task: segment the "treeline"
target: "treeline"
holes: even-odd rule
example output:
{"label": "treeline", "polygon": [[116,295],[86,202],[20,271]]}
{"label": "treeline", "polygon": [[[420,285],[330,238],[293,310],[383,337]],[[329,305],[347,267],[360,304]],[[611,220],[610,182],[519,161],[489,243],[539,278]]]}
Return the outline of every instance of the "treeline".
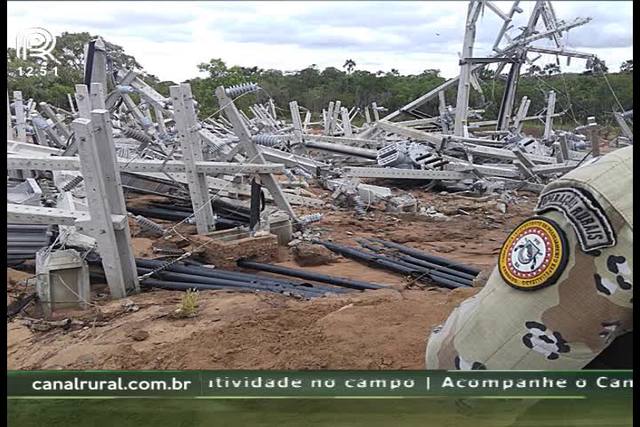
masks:
{"label": "treeline", "polygon": [[[322,70],[314,65],[293,73],[284,73],[278,70],[241,67],[228,67],[218,58],[198,67],[209,75],[190,80],[194,94],[201,103],[202,114],[210,115],[218,109],[212,91],[219,85],[228,86],[244,82],[257,82],[265,91],[264,96],[273,98],[276,105],[286,109],[290,100],[296,100],[302,106],[317,114],[331,102],[339,99],[345,107],[357,106],[363,107],[374,102],[391,112],[405,105],[446,81],[437,70],[428,70],[416,75],[400,75],[395,71],[374,73],[360,70],[341,70],[331,66]],[[533,72],[521,75],[518,86],[517,104],[524,95],[531,100],[528,115],[534,115],[546,108],[548,92],[553,89],[556,93],[556,112],[567,111],[561,122],[584,124],[587,117],[594,116],[602,124],[613,123],[612,111],[632,109],[633,99],[633,88],[632,71],[604,74],[587,70],[582,74]],[[496,118],[504,91],[506,75],[495,77],[490,71],[481,74],[481,93],[472,90],[470,105],[475,108],[484,110],[483,117]],[[437,99],[420,108],[425,114],[437,115]],[[455,106],[456,86],[446,91],[446,102]],[[242,106],[254,101],[239,99],[238,103]]]}
{"label": "treeline", "polygon": [[[347,107],[363,107],[374,102],[392,112],[446,81],[436,69],[428,69],[416,75],[400,75],[397,70],[371,72],[357,69],[356,62],[348,58],[342,67],[328,67],[322,70],[315,65],[293,72],[251,67],[229,66],[218,58],[196,66],[201,76],[189,80],[195,97],[199,104],[199,113],[203,118],[218,112],[218,107],[214,94],[215,88],[220,85],[228,86],[248,82],[256,82],[264,89],[258,93],[258,101],[272,97],[284,115],[288,115],[288,102],[294,100],[317,115],[332,101],[339,100]],[[594,116],[602,124],[613,124],[612,111],[632,108],[633,99],[632,60],[625,62],[619,72],[610,73],[601,61],[597,70],[592,66],[580,74],[561,73],[556,65],[532,66],[520,77],[517,96],[517,104],[524,95],[531,100],[529,116],[541,111],[546,107],[546,98],[549,90],[555,90],[557,95],[556,111],[567,111],[561,122],[584,124],[588,116]],[[83,82],[84,44],[95,37],[88,33],[64,33],[57,37],[54,55],[59,61],[56,74],[39,75],[38,71],[41,64],[33,60],[25,61],[17,58],[13,49],[7,48],[9,90],[21,90],[24,97],[48,102],[68,110],[67,93],[74,93],[74,85]],[[488,119],[495,118],[503,95],[505,75],[495,77],[491,71],[485,69],[479,77],[482,93],[472,90],[470,105],[474,108],[485,109],[483,116]],[[142,72],[142,66],[121,47],[105,40],[114,68],[123,67]],[[144,80],[168,97],[168,88],[175,82],[161,81],[153,75],[144,72]],[[420,108],[428,115],[437,115],[437,100]],[[238,98],[237,103],[241,108],[257,101],[254,95]],[[446,92],[447,104],[455,105],[455,87]],[[23,74],[30,66],[36,72],[27,77]]]}

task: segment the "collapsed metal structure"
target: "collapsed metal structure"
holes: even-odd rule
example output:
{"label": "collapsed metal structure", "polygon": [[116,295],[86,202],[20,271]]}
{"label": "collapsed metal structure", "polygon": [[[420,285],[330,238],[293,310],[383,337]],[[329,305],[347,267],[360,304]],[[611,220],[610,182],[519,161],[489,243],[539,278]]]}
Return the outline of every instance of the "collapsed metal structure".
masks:
{"label": "collapsed metal structure", "polygon": [[[219,106],[217,117],[198,118],[198,105],[188,84],[172,85],[166,98],[131,70],[107,70],[108,52],[100,38],[86,46],[85,78],[69,101],[69,111],[43,102],[23,101],[21,92],[14,92],[12,104],[7,93],[7,157],[9,185],[16,196],[9,199],[10,262],[32,258],[36,250],[51,243],[51,226],[57,226],[57,235],[51,247],[73,247],[98,253],[112,297],[121,298],[147,285],[181,290],[185,283],[201,284],[203,289],[229,288],[235,280],[238,288],[287,290],[306,297],[327,291],[321,286],[301,288],[299,283],[266,281],[262,288],[253,282],[257,279],[236,273],[196,269],[198,274],[189,274],[178,264],[192,254],[182,250],[170,265],[151,260],[136,260],[132,251],[129,218],[157,237],[179,234],[178,225],[192,222],[200,236],[224,228],[276,230],[270,218],[279,215],[300,229],[321,218],[320,214],[297,217],[294,206],[321,207],[327,203],[305,188],[312,181],[332,191],[334,205],[351,207],[361,216],[375,202],[384,200],[401,209],[412,203],[383,186],[360,182],[361,178],[420,181],[421,185],[468,189],[478,193],[517,189],[540,191],[545,184],[599,154],[598,124],[592,119],[572,132],[554,129],[556,94],[549,91],[544,113],[528,116],[530,101],[525,96],[515,110],[518,81],[523,64],[536,62],[528,54],[546,54],[591,60],[593,55],[567,49],[562,40],[567,31],[590,21],[580,18],[567,22],[558,20],[549,1],[537,1],[525,27],[514,29],[513,16],[523,12],[516,0],[507,13],[490,1],[474,0],[468,4],[459,75],[381,119],[379,105],[347,108],[338,100],[330,103],[318,122],[312,122],[312,113],[292,100],[289,104],[290,119],[278,116],[273,100],[251,105],[246,113],[234,104],[238,97],[260,92],[259,84],[249,83],[214,90]],[[450,288],[469,286],[476,272],[379,241],[362,244],[370,253],[322,241],[331,250]],[[496,119],[484,121],[469,104],[471,90],[482,91],[478,73],[489,64],[497,64],[496,77],[508,68],[504,93]],[[475,28],[484,9],[493,12],[503,21],[489,57],[474,57]],[[175,203],[141,207],[128,204],[124,193],[162,195]],[[291,276],[358,289],[373,289],[374,285],[287,271]],[[618,144],[632,144],[631,111],[614,113],[623,133]],[[543,138],[534,138],[523,133],[523,123],[529,120],[544,120]],[[431,118],[419,108],[437,99],[439,115]],[[245,260],[238,265],[278,273],[278,268]],[[52,187],[46,197],[30,197],[41,188]],[[455,106],[448,104],[447,95],[456,89]],[[544,38],[553,41],[553,48],[535,44]],[[363,113],[365,124],[356,127],[354,117]],[[174,225],[160,225],[153,220],[170,220]],[[260,198],[268,208],[259,212]]]}

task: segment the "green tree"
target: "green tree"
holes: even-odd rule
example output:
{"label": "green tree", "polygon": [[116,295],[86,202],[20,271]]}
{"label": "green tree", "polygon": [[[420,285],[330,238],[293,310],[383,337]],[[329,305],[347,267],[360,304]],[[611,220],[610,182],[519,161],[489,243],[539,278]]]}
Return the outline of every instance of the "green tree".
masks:
{"label": "green tree", "polygon": [[351,59],[347,59],[342,67],[347,69],[347,74],[351,74],[355,68],[356,66],[356,62]]}
{"label": "green tree", "polygon": [[626,61],[625,61],[621,64],[620,71],[622,73],[632,73],[633,71],[633,60],[631,59]]}
{"label": "green tree", "polygon": [[594,57],[587,60],[585,66],[585,70],[584,74],[601,73],[608,73],[608,68],[604,60],[599,59],[599,58],[594,56]]}
{"label": "green tree", "polygon": [[485,67],[480,70],[480,71],[478,75],[481,80],[487,80],[495,78],[495,71],[492,70],[486,67]]}
{"label": "green tree", "polygon": [[[45,64],[40,58],[30,58],[26,60],[17,57],[15,49],[7,47],[7,84],[10,90],[17,90],[21,91],[25,99],[32,98],[39,102],[45,101],[60,107],[67,108],[67,100],[66,93],[75,93],[75,84],[82,83],[85,57],[84,48],[88,42],[98,37],[87,32],[75,33],[65,32],[56,37],[56,44],[52,54],[59,63],[51,61]],[[108,55],[115,69],[132,69],[139,72],[144,72],[141,66],[134,57],[126,53],[124,49],[120,46],[104,40]],[[149,74],[145,79],[148,83],[156,83],[158,78]],[[46,75],[39,72],[46,65]]]}
{"label": "green tree", "polygon": [[542,70],[543,73],[547,75],[551,75],[558,74],[561,72],[560,66],[555,63],[547,63]]}
{"label": "green tree", "polygon": [[[374,72],[356,69],[355,61],[351,64],[346,61],[342,67],[327,67],[321,70],[315,63],[301,70],[285,71],[250,66],[228,65],[219,57],[197,65],[198,75],[189,81],[198,104],[201,120],[219,111],[219,107],[214,92],[219,85],[228,86],[255,81],[264,90],[236,99],[236,105],[250,115],[246,108],[256,102],[261,102],[271,96],[286,116],[287,105],[292,99],[314,113],[314,122],[330,101],[340,100],[344,106],[361,108],[374,102],[392,112],[441,84],[447,79],[440,76],[439,70],[427,69],[418,74],[402,74],[396,69]],[[587,116],[595,116],[599,123],[612,123],[611,110],[619,109],[611,91],[615,93],[625,110],[632,108],[633,98],[632,59],[623,63],[620,72],[606,74],[611,90],[600,72],[608,72],[603,61],[592,61],[583,74],[562,73],[555,63],[542,67],[533,64],[520,77],[516,96],[518,100],[525,95],[531,100],[530,112],[543,110],[546,106],[546,97],[549,90],[555,90],[557,95],[556,110],[567,113],[554,121],[559,125],[574,126],[585,122]],[[7,49],[9,90],[22,90],[25,98],[49,102],[67,109],[66,93],[74,93],[74,85],[82,82],[84,59],[84,44],[96,37],[88,33],[65,33],[59,37],[54,55],[59,58],[58,75],[35,76],[28,78],[19,76],[18,67],[39,66],[37,61],[25,61],[18,59],[12,49]],[[485,108],[484,118],[495,118],[504,89],[504,75],[496,77],[494,72],[485,69],[479,73],[480,83],[490,102],[485,104],[481,95],[472,90],[470,106]],[[144,72],[142,66],[122,48],[105,40],[111,60],[117,68],[129,68]],[[153,75],[144,74],[144,80],[167,97],[172,81],[161,81]],[[422,113],[433,116],[438,114],[438,100],[434,100],[420,107]],[[456,87],[446,90],[447,100],[454,100]]]}
{"label": "green tree", "polygon": [[534,76],[540,76],[542,73],[542,69],[540,66],[533,64],[527,69],[526,73],[529,75]]}

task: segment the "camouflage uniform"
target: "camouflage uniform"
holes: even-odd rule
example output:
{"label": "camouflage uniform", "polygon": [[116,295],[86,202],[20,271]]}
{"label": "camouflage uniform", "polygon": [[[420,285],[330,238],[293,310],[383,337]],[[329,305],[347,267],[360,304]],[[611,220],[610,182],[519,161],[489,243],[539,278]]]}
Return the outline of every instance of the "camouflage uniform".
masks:
{"label": "camouflage uniform", "polygon": [[555,225],[565,240],[557,242],[566,252],[563,266],[559,264],[556,277],[539,287],[528,289],[509,283],[508,265],[513,259],[517,263],[519,247],[502,248],[499,264],[493,271],[485,286],[479,293],[460,304],[443,325],[433,330],[427,344],[426,357],[427,369],[489,369],[496,370],[579,369],[584,367],[610,344],[614,338],[632,330],[632,272],[633,268],[632,245],[633,220],[632,215],[632,147],[627,147],[597,158],[574,170],[545,187],[539,198],[536,213],[527,224],[541,220]]}

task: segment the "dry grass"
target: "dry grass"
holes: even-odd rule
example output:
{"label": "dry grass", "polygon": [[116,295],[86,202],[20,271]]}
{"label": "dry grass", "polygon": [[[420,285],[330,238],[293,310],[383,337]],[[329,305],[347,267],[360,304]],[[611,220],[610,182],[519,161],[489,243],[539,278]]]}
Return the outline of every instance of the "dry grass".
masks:
{"label": "dry grass", "polygon": [[175,317],[180,318],[191,318],[197,316],[198,308],[198,302],[199,294],[197,290],[187,290],[183,296],[181,301],[178,307],[175,312]]}

